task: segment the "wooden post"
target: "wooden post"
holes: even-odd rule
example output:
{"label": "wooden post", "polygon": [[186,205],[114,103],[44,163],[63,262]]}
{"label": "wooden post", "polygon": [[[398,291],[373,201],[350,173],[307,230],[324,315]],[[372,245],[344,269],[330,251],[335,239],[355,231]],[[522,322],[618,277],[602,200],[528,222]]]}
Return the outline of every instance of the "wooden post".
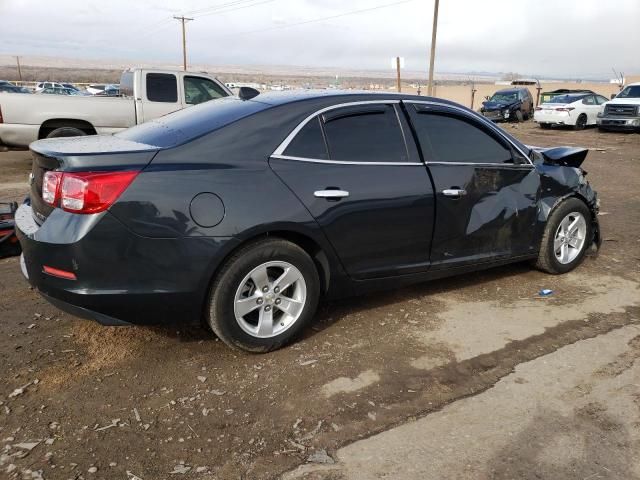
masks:
{"label": "wooden post", "polygon": [[193,18],[188,18],[183,16],[177,17],[179,16],[174,16],[173,18],[181,21],[182,29],[182,33],[183,55],[183,68],[185,72],[187,69],[187,64],[186,43],[186,39],[185,22],[193,20]]}
{"label": "wooden post", "polygon": [[439,4],[439,0],[435,0],[432,33],[430,60],[429,70],[428,91],[427,96],[434,96],[433,84],[434,70],[435,56],[436,44],[437,28],[438,14]]}
{"label": "wooden post", "polygon": [[401,64],[400,57],[396,57],[397,80],[397,89],[398,93],[401,93],[401,74],[400,72],[401,68]]}
{"label": "wooden post", "polygon": [[475,87],[475,82],[472,82],[471,85],[471,105],[470,107],[473,111],[474,105],[475,94],[477,90]]}
{"label": "wooden post", "polygon": [[17,69],[18,73],[19,81],[22,82],[22,77],[20,61],[20,57],[18,56],[16,56],[17,65]]}

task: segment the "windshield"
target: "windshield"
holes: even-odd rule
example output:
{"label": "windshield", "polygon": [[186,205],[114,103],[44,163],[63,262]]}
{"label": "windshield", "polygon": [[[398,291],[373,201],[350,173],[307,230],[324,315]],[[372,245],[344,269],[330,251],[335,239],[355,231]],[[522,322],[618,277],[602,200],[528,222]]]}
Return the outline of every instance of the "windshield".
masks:
{"label": "windshield", "polygon": [[510,103],[518,100],[518,92],[496,92],[489,100],[498,103]]}
{"label": "windshield", "polygon": [[577,101],[580,100],[586,96],[587,95],[557,95],[550,99],[547,103],[569,104]]}
{"label": "windshield", "polygon": [[640,85],[632,85],[634,86],[629,86],[622,90],[616,97],[617,98],[640,98]]}

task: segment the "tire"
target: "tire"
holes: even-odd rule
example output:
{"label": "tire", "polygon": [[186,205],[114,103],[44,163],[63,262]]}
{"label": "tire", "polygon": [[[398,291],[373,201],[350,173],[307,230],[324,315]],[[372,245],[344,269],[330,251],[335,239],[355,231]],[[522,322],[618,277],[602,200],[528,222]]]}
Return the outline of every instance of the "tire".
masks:
{"label": "tire", "polygon": [[575,130],[583,130],[587,125],[587,115],[583,113],[584,114],[580,114],[578,118],[574,127]]}
{"label": "tire", "polygon": [[87,133],[77,128],[73,127],[61,127],[55,129],[49,133],[46,137],[47,138],[74,137],[79,136],[86,136]]}
{"label": "tire", "polygon": [[[241,249],[226,262],[212,284],[207,312],[207,321],[214,333],[230,347],[250,352],[261,353],[277,349],[293,340],[313,319],[320,297],[320,279],[313,261],[305,251],[293,243],[280,239],[266,239],[252,243]],[[283,279],[286,271],[291,274],[290,279],[301,277],[281,292],[277,287],[277,279]],[[291,307],[296,316],[286,314],[282,306]],[[248,312],[242,315],[238,309],[243,309]],[[268,289],[257,288],[259,283]],[[272,319],[263,323],[262,319]],[[251,276],[259,280],[254,281]]]}
{"label": "tire", "polygon": [[[539,255],[535,265],[538,269],[551,274],[561,274],[571,271],[582,261],[593,236],[592,227],[592,216],[590,210],[584,202],[576,198],[568,198],[560,203],[551,213],[547,221],[541,242]],[[581,215],[585,225],[577,224],[577,229],[581,232],[573,238],[566,235],[567,229],[561,230],[561,225],[569,225],[579,217]],[[563,260],[557,257],[562,255],[566,248],[567,255]],[[563,237],[565,245],[561,246]]]}
{"label": "tire", "polygon": [[515,121],[519,123],[522,122],[523,122],[524,118],[523,112],[520,110],[516,110],[515,115]]}

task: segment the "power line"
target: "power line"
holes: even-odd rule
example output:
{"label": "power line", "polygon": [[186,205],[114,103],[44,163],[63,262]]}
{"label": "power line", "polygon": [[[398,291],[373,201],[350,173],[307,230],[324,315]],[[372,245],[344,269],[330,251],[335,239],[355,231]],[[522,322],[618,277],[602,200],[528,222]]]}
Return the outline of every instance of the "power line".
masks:
{"label": "power line", "polygon": [[230,7],[243,4],[254,2],[256,0],[235,0],[224,3],[222,3],[203,8],[195,10],[189,11],[184,12],[185,15],[189,15],[193,16],[224,9]]}
{"label": "power line", "polygon": [[[362,9],[354,10],[329,16],[312,19],[304,21],[264,28],[255,30],[240,32],[236,32],[232,34],[222,36],[221,38],[229,36],[235,36],[252,34],[282,29],[329,20],[372,11],[386,8],[415,1],[417,0],[403,0],[395,2]],[[266,0],[270,2],[274,0]]]}
{"label": "power line", "polygon": [[219,11],[219,10],[214,11],[197,15],[200,17],[226,13],[251,7],[273,2],[277,0],[262,0],[257,2],[245,5],[237,6],[237,7]]}

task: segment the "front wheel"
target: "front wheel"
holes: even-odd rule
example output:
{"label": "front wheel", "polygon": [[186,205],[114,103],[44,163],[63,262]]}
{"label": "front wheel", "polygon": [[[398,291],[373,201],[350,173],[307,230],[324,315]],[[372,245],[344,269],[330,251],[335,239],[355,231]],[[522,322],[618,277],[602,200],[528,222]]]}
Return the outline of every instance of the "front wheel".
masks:
{"label": "front wheel", "polygon": [[293,339],[311,322],[316,310],[320,293],[319,275],[313,261],[305,251],[293,243],[280,239],[267,239],[245,246],[227,261],[212,285],[209,300],[208,323],[219,338],[231,347],[251,352],[267,352],[279,348]]}
{"label": "front wheel", "polygon": [[520,110],[516,110],[515,115],[515,119],[518,123],[523,122],[524,118],[523,112]]}
{"label": "front wheel", "polygon": [[575,198],[569,198],[563,202],[551,212],[546,225],[541,244],[539,255],[536,264],[537,268],[552,274],[559,274],[568,272],[574,269],[583,259],[592,237],[591,213],[585,203]]}

